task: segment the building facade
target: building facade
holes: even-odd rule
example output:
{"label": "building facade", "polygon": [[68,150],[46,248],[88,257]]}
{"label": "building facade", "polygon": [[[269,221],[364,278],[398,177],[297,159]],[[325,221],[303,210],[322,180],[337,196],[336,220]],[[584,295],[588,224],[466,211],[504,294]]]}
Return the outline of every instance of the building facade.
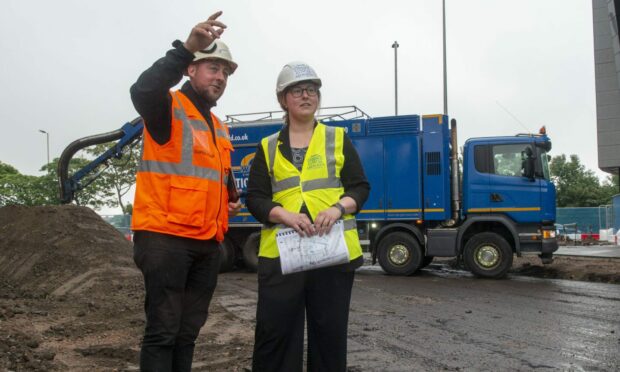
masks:
{"label": "building facade", "polygon": [[618,30],[619,23],[617,9],[620,10],[620,0],[592,0],[593,8],[594,49],[597,119],[598,164],[600,169],[606,172],[616,174],[620,174],[620,42]]}

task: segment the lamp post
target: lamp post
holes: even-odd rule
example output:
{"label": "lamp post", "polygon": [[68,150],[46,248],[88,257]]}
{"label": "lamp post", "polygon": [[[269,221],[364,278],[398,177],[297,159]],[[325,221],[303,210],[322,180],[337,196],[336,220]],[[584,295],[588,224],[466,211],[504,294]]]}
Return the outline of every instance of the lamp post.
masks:
{"label": "lamp post", "polygon": [[444,115],[448,115],[447,87],[447,68],[446,45],[446,29],[445,6],[445,0],[442,1],[443,6],[443,10],[442,14],[443,18],[443,73],[444,107]]}
{"label": "lamp post", "polygon": [[47,157],[47,164],[51,163],[50,162],[49,149],[49,134],[47,131],[40,129],[39,128],[39,132],[40,132],[46,135],[46,139]]}
{"label": "lamp post", "polygon": [[392,43],[392,48],[394,48],[394,59],[395,79],[395,114],[397,117],[398,113],[398,89],[397,68],[397,50],[399,46],[399,44],[395,40],[393,44]]}

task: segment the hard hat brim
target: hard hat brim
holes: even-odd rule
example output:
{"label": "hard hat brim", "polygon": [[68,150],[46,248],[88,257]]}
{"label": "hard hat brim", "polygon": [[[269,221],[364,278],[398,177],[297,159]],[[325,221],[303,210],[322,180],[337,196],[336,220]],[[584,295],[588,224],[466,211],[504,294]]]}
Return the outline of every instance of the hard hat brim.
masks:
{"label": "hard hat brim", "polygon": [[284,93],[287,89],[293,86],[300,84],[300,83],[309,82],[313,83],[317,85],[317,88],[321,88],[322,84],[321,79],[301,79],[297,80],[288,82],[288,84],[282,86],[278,86],[277,91],[278,94]]}
{"label": "hard hat brim", "polygon": [[238,67],[237,63],[234,62],[225,58],[214,56],[210,54],[206,54],[198,52],[194,53],[195,57],[192,62],[192,63],[197,62],[202,60],[206,60],[210,59],[222,61],[226,63],[230,66],[231,72],[232,75]]}

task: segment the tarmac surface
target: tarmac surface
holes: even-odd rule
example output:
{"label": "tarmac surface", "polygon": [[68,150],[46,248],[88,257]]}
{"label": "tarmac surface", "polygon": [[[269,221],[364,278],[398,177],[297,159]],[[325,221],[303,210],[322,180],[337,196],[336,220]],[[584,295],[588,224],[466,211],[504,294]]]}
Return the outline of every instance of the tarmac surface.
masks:
{"label": "tarmac surface", "polygon": [[[620,285],[559,280],[539,279],[511,275],[505,280],[486,280],[472,277],[468,272],[432,265],[418,275],[411,277],[387,276],[377,266],[361,268],[356,274],[350,314],[348,362],[350,371],[568,371],[618,371],[620,367]],[[256,283],[253,274],[229,273],[222,275],[216,300],[232,313],[248,320],[253,319],[256,301]]]}

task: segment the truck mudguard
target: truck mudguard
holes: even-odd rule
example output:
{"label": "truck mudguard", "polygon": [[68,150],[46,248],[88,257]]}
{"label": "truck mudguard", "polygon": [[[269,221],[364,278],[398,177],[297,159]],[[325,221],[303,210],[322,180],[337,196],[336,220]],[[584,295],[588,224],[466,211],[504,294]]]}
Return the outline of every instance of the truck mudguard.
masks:
{"label": "truck mudguard", "polygon": [[369,248],[372,255],[373,263],[374,264],[376,260],[376,250],[378,242],[388,233],[394,231],[400,231],[405,230],[413,234],[423,248],[425,246],[425,242],[424,235],[420,229],[417,226],[400,222],[396,223],[392,223],[385,226],[380,229],[372,240]]}
{"label": "truck mudguard", "polygon": [[519,238],[515,222],[506,216],[502,215],[472,215],[470,214],[465,221],[459,228],[457,239],[457,252],[462,254],[463,244],[463,236],[470,226],[476,223],[483,222],[497,222],[506,227],[511,234],[515,243],[515,254],[520,255],[521,251]]}

